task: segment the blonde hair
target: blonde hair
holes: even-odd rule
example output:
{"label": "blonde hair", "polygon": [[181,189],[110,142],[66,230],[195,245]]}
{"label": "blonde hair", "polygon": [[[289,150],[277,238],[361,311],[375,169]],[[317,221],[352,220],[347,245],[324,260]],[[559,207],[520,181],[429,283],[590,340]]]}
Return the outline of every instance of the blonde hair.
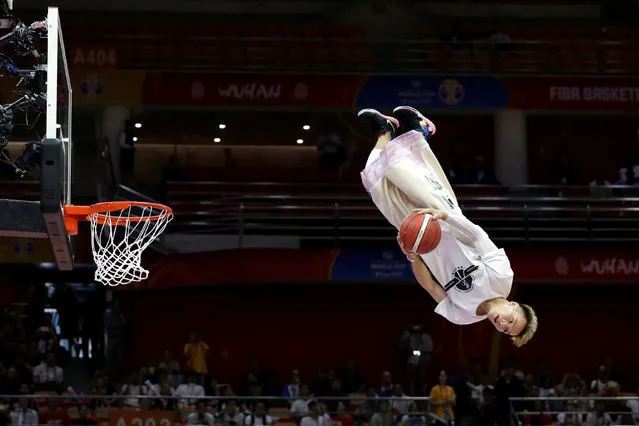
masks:
{"label": "blonde hair", "polygon": [[511,338],[513,342],[516,347],[521,347],[530,341],[534,335],[537,330],[538,326],[538,322],[537,317],[533,309],[529,306],[524,304],[520,304],[520,308],[521,308],[524,314],[526,321],[526,325],[520,334],[516,336],[512,336]]}

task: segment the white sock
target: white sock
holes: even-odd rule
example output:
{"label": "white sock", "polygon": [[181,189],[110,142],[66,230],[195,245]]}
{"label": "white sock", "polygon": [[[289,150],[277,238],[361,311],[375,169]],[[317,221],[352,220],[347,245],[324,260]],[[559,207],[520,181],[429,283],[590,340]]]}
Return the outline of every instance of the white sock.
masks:
{"label": "white sock", "polygon": [[374,161],[381,156],[382,149],[378,148],[374,148],[371,152],[368,158],[366,163],[366,167],[367,167]]}

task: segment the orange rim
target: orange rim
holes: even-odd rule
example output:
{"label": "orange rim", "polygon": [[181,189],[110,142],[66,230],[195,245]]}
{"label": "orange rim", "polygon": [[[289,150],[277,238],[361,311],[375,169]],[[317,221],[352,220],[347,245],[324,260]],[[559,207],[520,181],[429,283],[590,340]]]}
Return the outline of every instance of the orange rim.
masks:
{"label": "orange rim", "polygon": [[[170,207],[158,203],[131,201],[112,201],[98,203],[86,206],[78,205],[64,205],[63,210],[65,224],[67,231],[70,235],[77,235],[78,231],[78,223],[81,221],[91,221],[93,216],[95,222],[103,225],[108,224],[112,226],[121,226],[130,223],[134,223],[146,221],[159,221],[174,213]],[[114,218],[105,214],[116,211],[129,209],[130,207],[151,208],[162,211],[160,214],[143,217],[138,217]]]}

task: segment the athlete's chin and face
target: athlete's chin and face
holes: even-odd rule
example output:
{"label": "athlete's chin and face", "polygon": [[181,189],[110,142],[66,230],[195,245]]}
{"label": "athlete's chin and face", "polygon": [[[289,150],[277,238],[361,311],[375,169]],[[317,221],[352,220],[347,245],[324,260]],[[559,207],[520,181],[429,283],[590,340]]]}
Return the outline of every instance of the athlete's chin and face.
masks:
{"label": "athlete's chin and face", "polygon": [[510,301],[505,303],[494,306],[493,305],[487,315],[489,320],[495,327],[500,332],[513,336],[519,335],[525,328],[527,321],[523,310],[517,302]]}

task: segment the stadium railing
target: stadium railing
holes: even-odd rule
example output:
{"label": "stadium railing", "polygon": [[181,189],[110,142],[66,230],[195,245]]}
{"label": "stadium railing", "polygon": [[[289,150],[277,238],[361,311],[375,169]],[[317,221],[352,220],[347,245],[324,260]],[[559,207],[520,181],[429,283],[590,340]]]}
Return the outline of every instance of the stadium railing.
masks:
{"label": "stadium railing", "polygon": [[[630,74],[639,70],[639,64],[632,54],[637,44],[628,36],[617,39],[600,39],[586,35],[565,40],[547,40],[544,34],[513,38],[507,42],[497,43],[487,38],[465,41],[441,41],[434,37],[421,39],[390,41],[370,40],[358,34],[348,35],[297,34],[251,35],[239,36],[235,33],[199,34],[188,28],[173,32],[163,25],[154,31],[132,34],[128,32],[100,34],[100,42],[114,47],[118,57],[109,65],[124,68],[161,69],[239,70],[250,71],[294,71],[307,70],[315,73],[336,71],[351,72],[381,72],[393,74],[430,71],[434,73],[452,71],[476,74],[491,72],[522,74],[546,73],[561,74]],[[86,31],[69,39],[80,38],[86,44],[88,35]]]}
{"label": "stadium railing", "polygon": [[[81,395],[43,393],[32,395],[0,395],[0,400],[5,403],[3,412],[7,415],[16,408],[18,401],[28,399],[32,408],[40,414],[47,411],[52,400],[57,402],[56,407],[66,412],[74,424],[81,424],[80,408],[86,406],[90,412],[89,419],[101,426],[170,426],[180,424],[200,424],[188,422],[188,416],[195,412],[197,403],[204,402],[207,406],[207,412],[215,416],[223,412],[223,406],[230,400],[238,401],[239,413],[248,414],[246,406],[262,401],[267,407],[266,412],[273,420],[272,426],[296,426],[303,414],[291,412],[291,404],[294,399],[313,400],[320,402],[320,414],[327,414],[334,419],[349,419],[336,422],[344,426],[369,424],[371,416],[378,410],[364,412],[358,409],[366,402],[372,400],[371,408],[379,406],[381,401],[389,401],[392,408],[394,402],[416,402],[419,406],[419,411],[411,413],[416,416],[421,416],[425,420],[423,424],[447,424],[447,420],[430,413],[429,397],[394,397],[384,398],[359,396],[331,397],[306,397],[292,398],[265,396],[261,397],[249,396],[213,396],[193,397],[154,395]],[[337,401],[345,402],[346,412],[338,414],[334,411],[328,411],[326,406]],[[168,410],[159,408],[156,402],[163,399],[175,401],[175,409]],[[219,417],[215,424],[233,426],[243,426],[228,422]],[[127,401],[136,400],[138,406],[124,405]],[[395,409],[392,417],[401,416]]]}
{"label": "stadium railing", "polygon": [[[532,426],[534,425],[529,421],[531,416],[549,415],[555,418],[560,414],[580,415],[580,422],[570,424],[584,424],[587,414],[595,411],[594,406],[597,401],[601,401],[608,406],[604,408],[604,412],[611,416],[614,424],[619,424],[628,425],[637,424],[634,419],[639,419],[639,412],[633,410],[627,405],[628,401],[639,401],[639,396],[619,396],[613,397],[591,396],[567,396],[563,397],[509,397],[511,422],[515,425],[519,425],[526,424]],[[623,422],[625,421],[617,422],[617,417],[627,415],[633,418],[633,423]],[[612,411],[607,409],[611,403],[615,404]],[[625,406],[628,410],[622,410]],[[527,416],[528,421],[524,421]]]}
{"label": "stadium railing", "polygon": [[[238,234],[241,246],[243,237],[249,235],[288,235],[311,241],[322,241],[336,247],[351,241],[387,241],[397,233],[379,212],[359,184],[326,184],[255,182],[236,183],[222,182],[168,182],[167,201],[174,209],[176,218],[172,226],[174,231],[196,230],[216,234]],[[489,232],[492,238],[500,242],[551,243],[620,242],[635,243],[639,241],[639,188],[623,186],[596,187],[578,186],[546,186],[532,185],[506,189],[498,186],[460,185],[455,187],[460,206],[466,215]]]}

